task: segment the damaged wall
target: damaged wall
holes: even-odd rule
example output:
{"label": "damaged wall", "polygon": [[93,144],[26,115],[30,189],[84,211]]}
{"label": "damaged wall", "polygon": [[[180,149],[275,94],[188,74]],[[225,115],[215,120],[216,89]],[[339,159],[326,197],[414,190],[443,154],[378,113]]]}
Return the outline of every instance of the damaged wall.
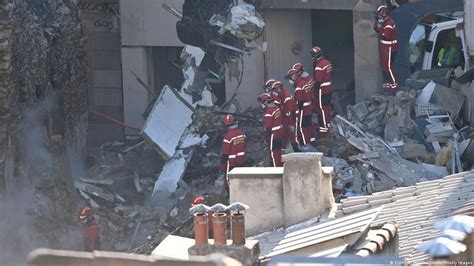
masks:
{"label": "damaged wall", "polygon": [[268,50],[265,57],[265,73],[268,78],[273,78],[283,81],[287,89],[293,89],[283,77],[293,64],[297,62],[303,63],[307,72],[312,74],[312,63],[309,55],[312,45],[311,22],[311,10],[271,9],[264,11],[266,24],[265,35],[265,39],[268,43]]}
{"label": "damaged wall", "polygon": [[[76,159],[82,159],[85,155],[87,123],[87,82],[85,53],[83,49],[85,42],[78,10],[75,0],[62,0],[52,1],[42,0],[28,1],[19,0],[13,1],[0,1],[1,12],[0,35],[3,41],[0,50],[2,55],[0,92],[1,106],[0,153],[10,167],[1,166],[1,173],[9,172],[6,180],[8,184],[4,199],[0,200],[0,237],[0,264],[9,263],[19,263],[25,259],[25,254],[37,246],[52,246],[67,248],[78,248],[79,242],[70,234],[76,234],[77,224],[71,213],[77,213],[76,198],[71,194],[72,182],[66,151]],[[9,144],[11,149],[4,149]]]}
{"label": "damaged wall", "polygon": [[[121,121],[123,121],[123,97],[121,63],[120,18],[119,0],[79,0],[79,8],[81,12],[81,18],[87,39],[86,49],[87,53],[89,88],[89,108]],[[88,127],[88,146],[94,146],[99,145],[107,141],[122,140],[124,137],[124,129],[120,126],[95,115],[90,115]]]}

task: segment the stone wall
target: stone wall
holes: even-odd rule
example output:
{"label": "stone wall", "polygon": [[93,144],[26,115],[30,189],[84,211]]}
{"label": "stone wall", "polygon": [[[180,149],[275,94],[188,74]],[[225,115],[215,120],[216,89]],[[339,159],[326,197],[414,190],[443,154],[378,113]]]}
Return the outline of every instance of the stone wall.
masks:
{"label": "stone wall", "polygon": [[253,167],[234,168],[228,175],[230,180],[230,202],[241,202],[249,205],[246,215],[245,225],[247,235],[254,235],[281,227],[287,227],[317,217],[332,208],[335,203],[332,191],[332,183],[333,167],[321,167],[322,153],[291,153],[283,156],[284,167],[269,167],[265,168]]}
{"label": "stone wall", "polygon": [[86,70],[87,66],[84,49],[85,40],[76,0],[0,0],[0,186],[5,198],[0,200],[0,242],[0,264],[19,264],[31,249],[40,246],[70,249],[80,248],[79,227],[76,220],[77,200],[73,185],[69,163],[76,164],[85,157],[85,150],[87,127],[87,81]]}
{"label": "stone wall", "polygon": [[10,114],[11,91],[9,87],[11,66],[10,68],[10,62],[11,52],[9,42],[12,27],[10,19],[10,10],[11,8],[7,0],[2,0],[0,3],[0,196],[2,195],[6,187],[5,168],[5,164],[7,155],[8,137]]}

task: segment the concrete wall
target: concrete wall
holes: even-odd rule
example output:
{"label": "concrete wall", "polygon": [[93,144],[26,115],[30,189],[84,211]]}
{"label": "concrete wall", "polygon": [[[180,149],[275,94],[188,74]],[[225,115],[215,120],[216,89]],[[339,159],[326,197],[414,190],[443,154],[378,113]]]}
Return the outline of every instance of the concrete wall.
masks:
{"label": "concrete wall", "polygon": [[241,202],[250,206],[246,213],[245,223],[247,235],[253,235],[284,226],[284,211],[282,177],[283,173],[283,168],[248,168],[234,168],[228,175],[230,179],[230,202]]}
{"label": "concrete wall", "polygon": [[126,266],[150,266],[154,265],[169,266],[211,266],[215,265],[234,266],[240,266],[242,264],[235,260],[224,256],[204,257],[195,257],[189,260],[175,260],[157,256],[150,256],[135,254],[101,251],[85,252],[43,249],[37,249],[30,253],[27,265],[83,265],[96,266],[103,265]]}
{"label": "concrete wall", "polygon": [[[124,121],[128,124],[140,128],[142,127],[145,121],[143,115],[149,103],[149,98],[148,91],[140,84],[132,73],[135,73],[142,81],[146,83],[149,88],[152,88],[151,67],[151,49],[144,47],[122,47],[122,69],[123,83],[124,113]],[[127,129],[125,134],[138,134],[139,132]]]}
{"label": "concrete wall", "polygon": [[356,102],[360,102],[366,97],[372,95],[381,90],[381,86],[382,82],[381,77],[381,68],[379,60],[378,47],[378,39],[377,35],[373,29],[373,12],[380,1],[376,0],[359,0],[353,9],[354,33],[354,50],[355,48],[354,62],[355,86]]}
{"label": "concrete wall", "polygon": [[[87,53],[89,84],[89,109],[98,111],[118,120],[123,120],[123,109],[121,68],[120,37],[119,0],[99,0],[95,1],[80,1],[79,6],[81,10],[81,17],[86,35],[87,39],[86,49]],[[89,121],[88,136],[88,145],[98,145],[109,140],[119,140],[124,138],[124,128],[91,114]]]}
{"label": "concrete wall", "polygon": [[120,0],[122,31],[122,45],[127,46],[184,46],[177,37],[176,28],[176,24],[178,18],[170,14],[162,8],[162,4],[166,4],[180,11],[185,0]]}
{"label": "concrete wall", "polygon": [[[262,93],[262,86],[264,82],[264,58],[262,52],[257,49],[252,51],[251,55],[244,55],[243,62],[243,72],[244,71],[241,84],[237,87],[239,81],[235,78],[230,78],[228,69],[226,72],[225,89],[226,87],[226,100],[229,100],[236,92],[237,96],[235,98],[238,102],[242,110],[244,110],[249,107],[258,107],[257,97]],[[239,62],[239,70],[242,69],[242,65]]]}
{"label": "concrete wall", "polygon": [[285,215],[285,226],[289,226],[311,219],[318,215],[323,213],[332,206],[332,202],[334,202],[334,198],[329,199],[326,191],[331,189],[330,183],[322,180],[332,178],[331,174],[324,175],[322,169],[321,160],[324,154],[320,153],[291,153],[283,156],[284,165],[283,182],[284,205]]}
{"label": "concrete wall", "polygon": [[265,72],[267,78],[274,78],[280,80],[285,84],[286,88],[293,89],[283,77],[294,63],[300,62],[304,65],[307,72],[312,74],[312,64],[309,52],[312,46],[311,10],[307,9],[295,10],[297,9],[269,9],[264,11],[266,26],[264,39],[268,44],[268,49],[265,56]]}
{"label": "concrete wall", "polygon": [[305,221],[320,215],[333,206],[334,200],[332,193],[332,167],[322,168],[321,163],[322,153],[295,153],[284,155],[283,159],[285,163],[283,168],[259,168],[255,167],[235,168],[229,173],[230,183],[230,202],[242,202],[250,206],[246,216],[246,229],[247,235],[254,235],[284,226],[288,226]]}

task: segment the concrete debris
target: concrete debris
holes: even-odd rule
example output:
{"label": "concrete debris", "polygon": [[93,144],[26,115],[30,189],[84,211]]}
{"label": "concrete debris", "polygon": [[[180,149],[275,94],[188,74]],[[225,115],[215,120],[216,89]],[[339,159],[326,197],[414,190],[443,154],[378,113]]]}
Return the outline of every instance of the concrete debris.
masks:
{"label": "concrete debris", "polygon": [[416,116],[435,115],[444,114],[449,113],[453,121],[459,115],[460,111],[465,100],[465,97],[455,90],[438,84],[432,81],[430,81],[423,89],[421,93],[416,100]]}
{"label": "concrete debris", "polygon": [[193,111],[174,94],[169,86],[164,86],[162,91],[146,121],[142,131],[145,138],[156,147],[165,160],[171,159],[175,153],[176,149],[183,134],[187,126],[191,124]]}
{"label": "concrete debris", "polygon": [[413,108],[414,102],[416,95],[415,91],[399,91],[396,96],[384,96],[376,95],[368,98],[364,101],[354,106],[347,106],[347,116],[349,121],[350,121],[364,132],[374,135],[380,135],[385,132],[384,140],[391,141],[395,139],[400,139],[404,136],[412,134],[414,129],[410,121],[410,113]]}
{"label": "concrete debris", "polygon": [[333,188],[337,190],[342,190],[348,183],[352,183],[354,178],[360,178],[360,174],[357,168],[349,165],[345,160],[337,158],[327,157],[323,157],[322,162],[322,166],[330,166],[334,167],[333,184]]}
{"label": "concrete debris", "polygon": [[109,191],[106,190],[100,187],[82,182],[77,180],[74,182],[74,186],[78,189],[86,193],[94,196],[112,203],[115,201],[115,195]]}

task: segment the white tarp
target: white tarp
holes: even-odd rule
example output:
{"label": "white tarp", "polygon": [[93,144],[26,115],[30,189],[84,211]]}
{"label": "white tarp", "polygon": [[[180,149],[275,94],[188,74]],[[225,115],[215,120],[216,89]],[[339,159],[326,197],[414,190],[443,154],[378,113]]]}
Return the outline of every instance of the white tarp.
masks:
{"label": "white tarp", "polygon": [[192,117],[193,111],[174,94],[168,86],[164,86],[162,91],[147,119],[143,128],[142,133],[147,139],[153,143],[155,147],[159,149],[160,153],[168,160],[174,155],[180,140],[185,130],[192,122]]}

